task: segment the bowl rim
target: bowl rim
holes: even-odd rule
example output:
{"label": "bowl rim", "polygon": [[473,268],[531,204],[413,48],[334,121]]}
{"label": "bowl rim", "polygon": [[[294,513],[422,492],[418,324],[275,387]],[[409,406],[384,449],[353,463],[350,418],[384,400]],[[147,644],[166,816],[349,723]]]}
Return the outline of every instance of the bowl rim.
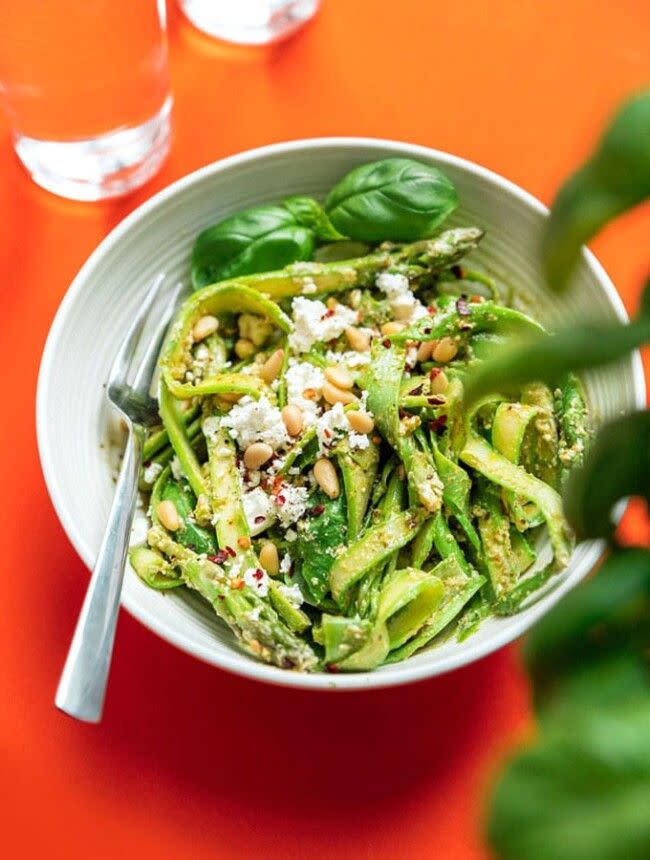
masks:
{"label": "bowl rim", "polygon": [[[139,222],[176,195],[227,169],[244,165],[261,158],[300,151],[328,148],[393,149],[396,156],[435,158],[439,163],[457,167],[500,188],[539,214],[547,215],[549,210],[541,201],[508,179],[474,162],[431,147],[384,138],[335,136],[291,140],[250,149],[215,161],[180,178],[145,201],[113,228],[90,255],[73,279],[58,308],[47,337],[39,369],[36,399],[37,442],[41,466],[51,502],[69,540],[87,567],[92,568],[96,556],[75,524],[57,479],[46,422],[47,407],[55,385],[52,371],[62,331],[72,307],[94,269],[111,249]],[[387,667],[381,671],[344,675],[295,673],[260,663],[233,649],[219,655],[197,642],[123,594],[121,598],[122,606],[148,629],[185,652],[209,664],[243,677],[291,688],[351,690],[387,688],[426,679],[463,666],[482,658],[517,639],[551,608],[596,565],[605,546],[602,541],[582,544],[586,550],[571,578],[560,583],[541,600],[519,616],[514,616],[509,627],[494,634],[489,640],[439,659],[435,665],[414,665],[407,661]],[[587,248],[582,251],[583,259],[599,284],[616,316],[622,321],[629,320],[622,301],[605,269]],[[631,355],[635,408],[644,408],[646,399],[644,374],[639,350]]]}

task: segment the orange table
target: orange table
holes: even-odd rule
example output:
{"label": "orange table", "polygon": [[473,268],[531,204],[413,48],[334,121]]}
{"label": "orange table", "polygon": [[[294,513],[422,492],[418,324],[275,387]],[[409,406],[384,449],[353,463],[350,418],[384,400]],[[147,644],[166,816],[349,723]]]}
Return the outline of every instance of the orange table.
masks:
{"label": "orange table", "polygon": [[[34,390],[40,355],[50,322],[73,275],[101,238],[143,199],[183,174],[214,159],[263,143],[307,136],[348,134],[390,137],[430,145],[473,159],[511,178],[545,201],[583,156],[606,117],[624,95],[650,79],[650,7],[635,0],[490,0],[439,3],[432,0],[326,0],[319,18],[290,43],[269,52],[235,48],[205,40],[173,12],[170,21],[175,131],[172,155],[156,181],[121,203],[86,205],[58,200],[30,184],[13,157],[5,127],[0,128],[0,257],[3,418],[1,425],[3,566],[0,636],[0,783],[4,824],[0,837],[3,856],[10,858],[173,858],[261,857],[486,858],[480,831],[483,797],[500,758],[532,725],[527,686],[513,647],[446,677],[395,691],[332,695],[267,688],[202,665],[160,641],[126,615],[121,618],[105,718],[99,728],[77,724],[53,710],[52,697],[86,583],[86,572],[69,544],[50,506],[38,464],[33,423]],[[599,240],[595,247],[632,311],[648,264],[649,210],[628,217]],[[641,519],[627,518],[626,535],[639,535]]]}

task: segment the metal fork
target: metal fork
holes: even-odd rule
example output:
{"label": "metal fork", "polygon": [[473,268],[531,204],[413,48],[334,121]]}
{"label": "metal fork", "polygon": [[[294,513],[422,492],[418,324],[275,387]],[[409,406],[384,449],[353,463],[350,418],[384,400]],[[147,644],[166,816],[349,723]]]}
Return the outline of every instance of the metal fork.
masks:
{"label": "metal fork", "polygon": [[178,289],[166,306],[155,326],[152,337],[143,350],[142,357],[129,384],[129,371],[146,322],[154,302],[160,293],[165,276],[159,275],[149,290],[111,367],[106,388],[107,398],[123,419],[128,429],[128,437],[105,532],[54,700],[57,707],[75,718],[95,723],[101,719],[119,609],[120,596],[137,494],[138,479],[146,428],[159,421],[157,403],[150,395],[150,387],[162,341],[178,296]]}

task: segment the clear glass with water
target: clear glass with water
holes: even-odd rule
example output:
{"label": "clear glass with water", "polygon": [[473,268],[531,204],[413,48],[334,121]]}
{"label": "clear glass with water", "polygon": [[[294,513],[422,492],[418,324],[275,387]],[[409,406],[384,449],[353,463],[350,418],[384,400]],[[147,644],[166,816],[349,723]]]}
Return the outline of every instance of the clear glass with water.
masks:
{"label": "clear glass with water", "polygon": [[9,113],[16,153],[36,183],[59,195],[80,200],[97,200],[122,195],[142,185],[157,171],[169,149],[171,100],[168,81],[165,0],[0,0],[0,101]]}
{"label": "clear glass with water", "polygon": [[179,0],[179,4],[186,16],[196,27],[209,35],[239,44],[259,45],[268,44],[288,37],[315,15],[321,0]]}

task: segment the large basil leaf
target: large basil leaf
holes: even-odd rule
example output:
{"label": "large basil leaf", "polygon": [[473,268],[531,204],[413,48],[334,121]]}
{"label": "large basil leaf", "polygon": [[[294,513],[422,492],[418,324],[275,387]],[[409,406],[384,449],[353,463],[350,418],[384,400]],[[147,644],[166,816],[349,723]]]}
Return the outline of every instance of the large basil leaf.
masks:
{"label": "large basil leaf", "polygon": [[315,238],[320,242],[328,242],[337,241],[345,238],[332,224],[326,213],[318,202],[312,198],[300,196],[294,196],[284,200],[282,205],[291,213],[297,223],[313,231]]}
{"label": "large basil leaf", "polygon": [[308,601],[319,605],[329,590],[329,573],[336,557],[336,550],[346,543],[347,529],[345,502],[342,493],[337,499],[330,499],[318,489],[311,498],[310,516],[306,520],[305,527],[298,532],[298,537],[291,552],[297,560],[301,561],[301,574]]}
{"label": "large basil leaf", "polygon": [[527,639],[524,651],[527,667],[533,681],[535,704],[542,716],[558,716],[568,707],[581,706],[594,707],[611,705],[637,694],[650,694],[650,552],[640,548],[620,549],[609,558],[595,577],[573,591],[534,627]]}
{"label": "large basil leaf", "polygon": [[650,696],[620,702],[612,708],[581,709],[569,720],[558,723],[547,729],[537,744],[521,754],[510,764],[497,785],[488,822],[488,837],[496,856],[504,860],[647,860],[650,854]]}
{"label": "large basil leaf", "polygon": [[366,242],[393,241],[412,241],[429,236],[456,207],[458,202],[456,191],[450,180],[435,167],[404,158],[390,158],[355,168],[336,185],[327,198],[325,208],[333,225],[342,233],[352,239]]}
{"label": "large basil leaf", "polygon": [[314,230],[298,223],[292,213],[282,206],[269,205],[252,208],[232,216],[205,230],[197,237],[192,252],[192,282],[195,289],[226,279],[254,273],[279,269],[294,261],[311,259],[315,244]]}
{"label": "large basil leaf", "polygon": [[626,103],[614,118],[589,161],[565,183],[554,202],[543,243],[544,263],[549,283],[558,290],[565,287],[577,260],[581,246],[596,234],[608,221],[650,197],[650,91],[646,91]]}

